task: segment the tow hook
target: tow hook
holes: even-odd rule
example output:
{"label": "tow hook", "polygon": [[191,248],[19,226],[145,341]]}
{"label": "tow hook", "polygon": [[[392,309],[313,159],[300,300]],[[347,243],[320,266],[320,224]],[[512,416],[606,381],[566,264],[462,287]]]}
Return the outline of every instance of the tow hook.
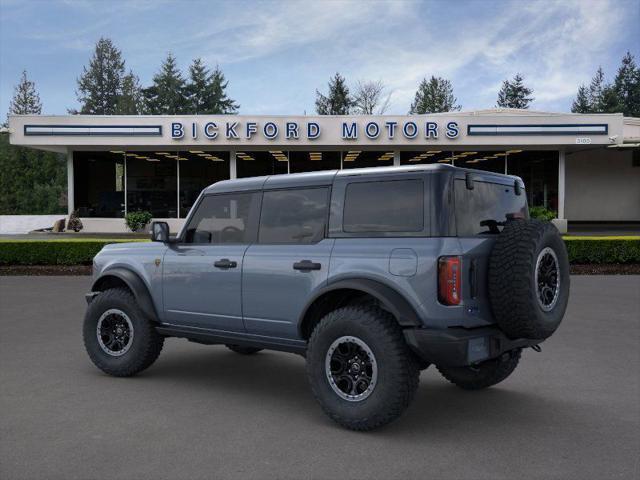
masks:
{"label": "tow hook", "polygon": [[539,353],[540,351],[541,353],[541,348],[539,344],[535,344],[537,345],[532,345],[530,348]]}

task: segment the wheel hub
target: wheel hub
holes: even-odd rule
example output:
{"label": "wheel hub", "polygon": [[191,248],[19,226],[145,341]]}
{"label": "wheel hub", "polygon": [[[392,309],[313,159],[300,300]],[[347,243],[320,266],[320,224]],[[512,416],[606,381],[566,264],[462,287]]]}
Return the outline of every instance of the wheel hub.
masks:
{"label": "wheel hub", "polygon": [[537,299],[540,306],[543,310],[548,312],[553,309],[557,302],[559,296],[560,286],[560,272],[558,259],[554,250],[549,247],[545,247],[539,254],[536,262],[535,277],[535,283],[537,290]]}
{"label": "wheel hub", "polygon": [[325,370],[328,381],[334,392],[340,397],[346,400],[355,402],[364,400],[372,393],[377,381],[378,370],[376,361],[372,351],[360,338],[349,336],[344,336],[335,340],[328,349],[325,362]]}
{"label": "wheel hub", "polygon": [[130,348],[132,344],[134,335],[133,325],[128,315],[120,309],[109,309],[102,314],[97,323],[96,333],[98,342],[102,350],[109,355],[118,357],[124,355]]}

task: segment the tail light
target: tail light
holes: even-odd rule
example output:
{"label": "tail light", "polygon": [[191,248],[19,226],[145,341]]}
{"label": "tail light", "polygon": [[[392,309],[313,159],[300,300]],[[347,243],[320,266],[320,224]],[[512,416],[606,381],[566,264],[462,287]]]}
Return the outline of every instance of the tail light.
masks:
{"label": "tail light", "polygon": [[445,305],[456,305],[460,304],[461,298],[461,258],[458,256],[445,256],[438,259],[438,298],[440,302]]}

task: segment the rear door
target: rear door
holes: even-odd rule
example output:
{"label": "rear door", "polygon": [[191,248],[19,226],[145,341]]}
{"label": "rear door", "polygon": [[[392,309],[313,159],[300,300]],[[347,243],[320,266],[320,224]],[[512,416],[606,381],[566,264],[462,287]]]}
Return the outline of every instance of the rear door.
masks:
{"label": "rear door", "polygon": [[166,322],[177,325],[237,332],[243,332],[241,293],[241,277],[244,254],[251,242],[255,241],[260,194],[240,192],[204,196],[190,220],[181,243],[171,245],[164,257],[163,280],[163,291]]}
{"label": "rear door", "polygon": [[249,247],[245,255],[243,267],[243,318],[248,333],[283,338],[296,339],[298,335],[297,324],[300,315],[309,298],[310,293],[327,282],[330,257],[334,240],[326,238],[329,211],[330,187],[301,187],[264,191],[263,195],[257,243]]}

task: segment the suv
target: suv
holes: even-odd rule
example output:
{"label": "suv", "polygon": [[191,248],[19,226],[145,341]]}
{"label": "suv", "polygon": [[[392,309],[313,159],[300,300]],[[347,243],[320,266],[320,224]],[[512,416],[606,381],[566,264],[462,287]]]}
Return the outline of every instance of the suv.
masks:
{"label": "suv", "polygon": [[236,353],[251,355],[265,349],[293,352],[306,356],[307,374],[315,398],[334,421],[353,430],[370,430],[396,419],[408,406],[417,389],[420,370],[433,364],[447,380],[464,389],[481,389],[501,382],[515,370],[524,348],[539,350],[539,344],[556,330],[564,314],[569,296],[569,269],[565,245],[553,224],[529,219],[524,184],[516,177],[439,165],[341,170],[221,181],[206,188],[193,206],[180,233],[174,239],[164,221],[151,224],[152,243],[108,244],[94,259],[94,279],[84,323],[84,343],[94,365],[112,376],[131,376],[150,366],[157,359],[166,337],[179,337],[205,344],[223,344]]}

